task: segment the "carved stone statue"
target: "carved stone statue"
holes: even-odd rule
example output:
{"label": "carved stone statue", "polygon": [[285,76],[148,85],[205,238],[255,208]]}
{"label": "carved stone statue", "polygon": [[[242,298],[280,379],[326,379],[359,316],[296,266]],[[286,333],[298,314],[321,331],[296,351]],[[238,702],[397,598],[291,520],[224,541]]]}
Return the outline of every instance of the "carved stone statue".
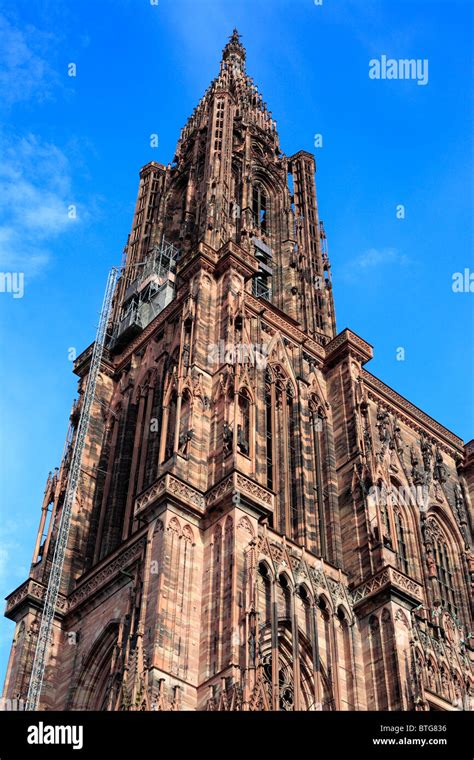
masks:
{"label": "carved stone statue", "polygon": [[232,451],[233,441],[233,432],[230,426],[227,422],[224,422],[223,437],[223,446],[224,456],[228,455]]}
{"label": "carved stone statue", "polygon": [[390,438],[390,431],[389,427],[390,419],[388,412],[379,406],[377,412],[377,426],[379,430],[379,438],[383,445],[385,445],[389,442]]}
{"label": "carved stone statue", "polygon": [[434,479],[440,483],[445,483],[447,479],[447,469],[444,463],[442,455],[439,449],[440,448],[436,448],[435,457],[435,462],[433,474]]}
{"label": "carved stone statue", "polygon": [[372,449],[372,441],[370,432],[368,428],[364,428],[363,435],[365,451],[369,455]]}
{"label": "carved stone statue", "polygon": [[425,473],[420,465],[420,461],[415,449],[412,446],[411,451],[412,475],[413,481],[415,485],[423,485],[425,482]]}
{"label": "carved stone statue", "polygon": [[433,455],[433,451],[432,444],[426,436],[422,436],[420,440],[420,445],[422,456],[424,469],[427,473],[431,472],[431,463]]}

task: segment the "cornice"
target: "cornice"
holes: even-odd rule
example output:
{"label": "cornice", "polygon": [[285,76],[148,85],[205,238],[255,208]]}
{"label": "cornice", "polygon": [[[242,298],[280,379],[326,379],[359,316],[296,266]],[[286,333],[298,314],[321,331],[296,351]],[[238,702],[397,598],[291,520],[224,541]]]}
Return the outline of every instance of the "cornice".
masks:
{"label": "cornice", "polygon": [[[56,607],[56,616],[62,617],[74,610],[84,602],[89,600],[106,587],[127,567],[140,557],[145,547],[146,537],[140,535],[139,537],[135,536],[132,544],[107,558],[97,565],[80,580],[77,587],[69,596],[59,595]],[[43,608],[46,591],[46,585],[30,577],[17,589],[8,596],[5,615],[11,619],[15,619],[14,614],[23,604],[27,603],[37,608]]]}
{"label": "cornice", "polygon": [[[5,616],[12,620],[16,619],[13,613],[26,603],[40,609],[44,602],[46,591],[46,586],[42,582],[30,577],[20,586],[14,591],[6,597],[6,603]],[[56,614],[62,617],[67,611],[67,597],[60,593],[56,605]]]}
{"label": "cornice", "polygon": [[272,308],[270,304],[264,303],[252,295],[246,292],[244,295],[245,305],[256,315],[260,315],[268,325],[280,330],[288,337],[292,339],[298,344],[304,346],[305,350],[314,354],[315,359],[324,360],[326,356],[324,347],[297,327],[297,322],[291,318]]}
{"label": "cornice", "polygon": [[380,395],[392,408],[395,404],[398,418],[407,424],[408,426],[416,429],[416,424],[420,425],[426,428],[429,433],[438,435],[448,445],[451,450],[454,446],[456,453],[463,454],[464,446],[463,441],[457,436],[421,410],[369,372],[362,368],[361,374],[365,385],[373,390],[372,399],[377,401]]}
{"label": "cornice", "polygon": [[344,355],[351,355],[356,357],[363,365],[373,357],[373,347],[359,336],[347,328],[346,328],[334,338],[325,346],[326,362],[328,365],[333,363],[339,359]]}
{"label": "cornice", "polygon": [[418,582],[407,576],[391,566],[386,566],[368,580],[359,585],[351,591],[351,596],[354,607],[355,608],[365,601],[370,597],[374,597],[382,591],[393,589],[401,591],[406,595],[412,598],[414,603],[423,601],[423,588]]}
{"label": "cornice", "polygon": [[68,613],[74,610],[84,602],[89,600],[106,587],[127,567],[139,558],[142,554],[145,548],[146,538],[142,536],[117,556],[112,556],[105,563],[95,567],[91,575],[90,572],[84,580],[80,580],[78,586],[69,596],[67,600],[67,611]]}
{"label": "cornice", "polygon": [[230,494],[236,492],[263,507],[266,512],[274,510],[274,496],[272,492],[241,473],[234,471],[205,493],[191,486],[170,473],[166,473],[162,476],[144,492],[135,499],[135,516],[140,517],[146,509],[157,501],[162,496],[168,496],[180,502],[184,507],[200,516],[204,515],[207,510],[213,507],[220,501]]}
{"label": "cornice", "polygon": [[[77,376],[82,377],[86,372],[91,359],[95,341],[94,341],[74,360],[73,371]],[[110,355],[108,349],[104,349],[103,355],[101,361],[101,371],[109,377],[113,377],[115,370],[113,364],[110,360]]]}

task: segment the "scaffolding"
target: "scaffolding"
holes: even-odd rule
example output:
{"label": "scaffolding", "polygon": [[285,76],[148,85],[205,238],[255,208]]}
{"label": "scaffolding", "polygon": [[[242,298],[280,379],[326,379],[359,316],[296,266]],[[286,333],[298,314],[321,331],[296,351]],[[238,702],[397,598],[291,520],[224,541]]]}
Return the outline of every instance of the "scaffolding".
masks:
{"label": "scaffolding", "polygon": [[76,497],[81,469],[81,463],[85,445],[85,440],[89,425],[92,405],[94,401],[96,386],[103,354],[113,295],[118,275],[118,267],[113,267],[109,273],[92,354],[87,384],[83,399],[71,461],[67,486],[60,517],[52,563],[44,600],[44,604],[29,684],[26,706],[26,710],[36,710],[39,704],[42,686],[52,638],[52,631],[59,593],[69,535],[73,505]]}
{"label": "scaffolding", "polygon": [[139,273],[128,286],[125,291],[121,312],[114,329],[110,346],[111,350],[118,350],[128,341],[140,333],[173,299],[175,295],[175,286],[176,270],[180,255],[178,249],[163,237],[161,244],[153,247],[144,261],[135,265],[138,269]]}

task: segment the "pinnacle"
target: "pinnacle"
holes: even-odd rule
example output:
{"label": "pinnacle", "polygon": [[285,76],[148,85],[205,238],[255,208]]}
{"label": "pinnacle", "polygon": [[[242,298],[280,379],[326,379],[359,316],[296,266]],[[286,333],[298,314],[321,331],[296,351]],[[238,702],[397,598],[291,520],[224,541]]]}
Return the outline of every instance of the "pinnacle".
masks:
{"label": "pinnacle", "polygon": [[229,38],[229,40],[224,49],[223,54],[223,58],[226,59],[232,55],[240,57],[245,59],[245,49],[241,42],[241,36],[238,31],[236,27],[234,27],[232,34]]}

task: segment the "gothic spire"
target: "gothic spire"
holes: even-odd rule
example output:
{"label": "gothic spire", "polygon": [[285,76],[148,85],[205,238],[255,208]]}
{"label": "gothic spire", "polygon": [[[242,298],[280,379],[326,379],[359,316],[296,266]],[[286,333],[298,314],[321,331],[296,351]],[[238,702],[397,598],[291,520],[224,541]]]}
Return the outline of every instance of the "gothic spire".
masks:
{"label": "gothic spire", "polygon": [[245,62],[246,54],[245,49],[240,41],[241,36],[236,28],[234,28],[232,34],[229,38],[229,41],[223,50],[223,61],[228,62],[235,62],[240,61],[241,63]]}

